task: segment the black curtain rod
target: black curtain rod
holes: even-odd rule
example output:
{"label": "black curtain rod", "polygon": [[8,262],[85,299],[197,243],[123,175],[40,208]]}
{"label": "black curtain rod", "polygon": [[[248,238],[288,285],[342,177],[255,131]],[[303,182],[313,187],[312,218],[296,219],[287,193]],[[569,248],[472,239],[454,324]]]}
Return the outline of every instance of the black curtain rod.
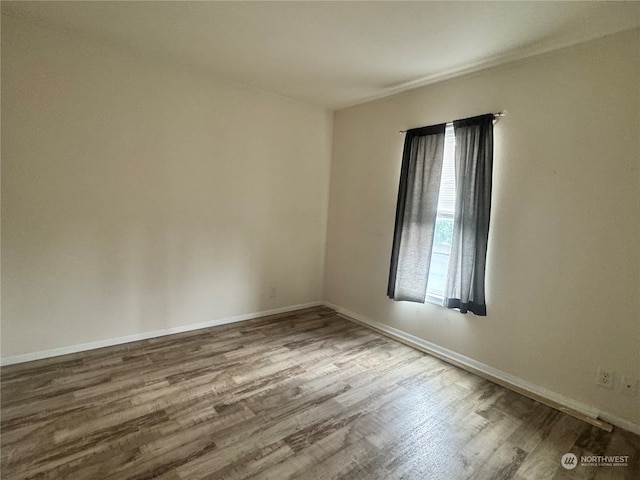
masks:
{"label": "black curtain rod", "polygon": [[[491,114],[495,117],[502,117],[506,116],[506,111],[500,111],[502,112],[493,113]],[[406,133],[409,130],[400,130],[399,133],[400,134]],[[451,122],[444,122],[447,123],[453,123]],[[471,118],[475,118],[473,117],[468,117]],[[462,119],[460,120],[464,120],[466,119]],[[422,127],[418,127],[416,128],[420,128]]]}

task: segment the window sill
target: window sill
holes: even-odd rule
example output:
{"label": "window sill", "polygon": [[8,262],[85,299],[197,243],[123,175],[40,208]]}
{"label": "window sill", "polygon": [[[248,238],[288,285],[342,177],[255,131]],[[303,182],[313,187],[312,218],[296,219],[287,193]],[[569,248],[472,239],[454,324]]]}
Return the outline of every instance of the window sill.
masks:
{"label": "window sill", "polygon": [[433,304],[440,305],[438,306],[443,306],[444,297],[431,294],[427,294],[427,295],[425,299],[425,303],[427,302]]}

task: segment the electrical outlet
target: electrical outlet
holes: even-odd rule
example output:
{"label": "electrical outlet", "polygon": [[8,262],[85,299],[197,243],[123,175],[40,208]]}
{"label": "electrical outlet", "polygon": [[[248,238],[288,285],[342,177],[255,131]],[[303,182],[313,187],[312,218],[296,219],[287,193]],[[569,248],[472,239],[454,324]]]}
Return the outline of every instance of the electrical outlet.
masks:
{"label": "electrical outlet", "polygon": [[639,382],[638,379],[633,379],[626,375],[622,375],[620,383],[620,390],[625,394],[632,397],[636,396],[638,392],[638,386]]}
{"label": "electrical outlet", "polygon": [[596,383],[597,385],[608,389],[612,389],[614,384],[614,378],[615,372],[599,367],[598,371]]}
{"label": "electrical outlet", "polygon": [[274,298],[277,297],[277,289],[275,285],[270,285],[269,290],[269,296],[270,298]]}

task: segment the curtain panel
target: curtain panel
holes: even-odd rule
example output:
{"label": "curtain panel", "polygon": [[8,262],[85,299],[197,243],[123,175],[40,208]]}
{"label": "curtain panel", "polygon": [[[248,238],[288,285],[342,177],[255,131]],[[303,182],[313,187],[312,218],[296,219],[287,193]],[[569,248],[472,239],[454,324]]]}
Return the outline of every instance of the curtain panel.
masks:
{"label": "curtain panel", "polygon": [[463,313],[469,311],[482,316],[486,315],[485,288],[485,270],[490,218],[493,158],[493,113],[454,122],[455,140],[456,199],[455,204],[454,230],[443,303],[447,308],[457,308]]}
{"label": "curtain panel", "polygon": [[426,296],[428,273],[430,264],[444,151],[444,144],[446,124],[441,124],[406,131],[401,170],[387,295],[394,300],[404,300],[424,303]]}

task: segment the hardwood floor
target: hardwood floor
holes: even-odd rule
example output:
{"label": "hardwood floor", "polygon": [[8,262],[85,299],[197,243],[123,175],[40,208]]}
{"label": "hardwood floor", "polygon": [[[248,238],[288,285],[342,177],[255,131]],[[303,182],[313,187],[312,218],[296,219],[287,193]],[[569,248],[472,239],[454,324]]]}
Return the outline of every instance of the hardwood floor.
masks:
{"label": "hardwood floor", "polygon": [[[2,368],[1,387],[1,463],[3,479],[247,479],[518,479],[640,479],[640,437],[621,430],[606,432],[336,316],[332,310],[320,306],[313,309]],[[581,455],[629,455],[628,466],[562,468],[559,458],[568,452]]]}

